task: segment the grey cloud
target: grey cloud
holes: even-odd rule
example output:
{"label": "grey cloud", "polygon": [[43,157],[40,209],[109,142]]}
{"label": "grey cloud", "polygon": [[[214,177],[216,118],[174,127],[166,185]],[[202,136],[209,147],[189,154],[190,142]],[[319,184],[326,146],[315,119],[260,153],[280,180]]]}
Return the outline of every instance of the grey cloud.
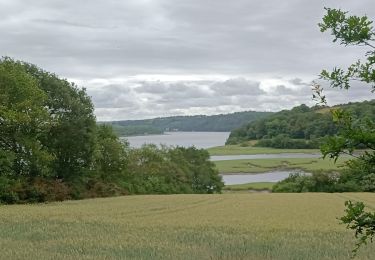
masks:
{"label": "grey cloud", "polygon": [[149,82],[143,81],[145,82],[141,82],[139,86],[134,89],[137,92],[142,93],[146,93],[157,94],[164,93],[169,90],[169,86],[163,82],[159,81]]}
{"label": "grey cloud", "polygon": [[[287,74],[317,74],[325,65],[329,68],[335,65],[345,64],[358,56],[359,52],[354,49],[345,49],[344,53],[341,48],[332,44],[329,36],[321,34],[317,27],[317,22],[322,18],[324,5],[338,6],[351,11],[375,16],[375,9],[370,0],[358,2],[342,1],[303,1],[291,0],[282,2],[278,1],[254,1],[240,0],[230,3],[224,0],[186,1],[157,0],[153,1],[120,1],[78,0],[73,2],[60,0],[53,1],[35,0],[31,6],[25,1],[1,1],[0,6],[0,15],[5,18],[0,23],[0,30],[2,37],[0,44],[3,54],[37,63],[66,77],[111,77],[117,75],[130,75],[138,73],[213,73],[234,74],[271,73],[276,75]],[[74,70],[72,65],[82,69]]]}
{"label": "grey cloud", "polygon": [[301,78],[293,78],[295,79],[290,79],[289,82],[290,83],[294,85],[301,86],[311,86],[312,84],[308,82],[304,82]]}
{"label": "grey cloud", "polygon": [[[260,82],[243,78],[233,78],[226,80],[170,81],[166,82],[158,81],[137,81],[131,80],[123,83],[89,87],[88,90],[93,99],[96,109],[96,114],[100,120],[136,119],[175,115],[206,114],[225,113],[248,110],[267,111],[276,111],[289,108],[304,103],[308,105],[314,105],[311,87],[305,84],[289,85],[279,85],[271,86],[267,92],[259,89]],[[353,101],[362,100],[370,94],[370,89],[355,85],[350,92],[330,88],[324,82],[325,93],[330,104],[346,103],[349,99]],[[290,84],[290,79],[284,81]]]}
{"label": "grey cloud", "polygon": [[210,97],[211,93],[205,88],[201,81],[197,82],[181,81],[183,82],[172,82],[150,81],[144,81],[142,82],[138,82],[138,87],[134,88],[134,92],[135,91],[142,94],[154,94],[160,97],[158,100],[162,102],[164,101],[177,99],[182,98],[184,99],[189,98],[195,98]]}
{"label": "grey cloud", "polygon": [[136,100],[131,92],[130,86],[122,85],[108,84],[110,85],[105,85],[98,88],[97,87],[93,88],[88,88],[88,95],[91,96],[96,108],[127,108],[129,109],[137,107],[137,98]]}
{"label": "grey cloud", "polygon": [[[318,75],[321,69],[347,65],[363,56],[365,49],[340,46],[333,43],[330,34],[321,34],[316,24],[322,19],[325,6],[341,8],[355,14],[366,14],[375,20],[375,7],[373,0],[351,1],[332,0],[326,1],[290,0],[286,1],[210,0],[175,1],[171,0],[134,0],[120,1],[78,0],[74,1],[56,0],[34,0],[31,5],[27,0],[1,0],[0,5],[0,55],[8,56],[34,63],[65,78],[73,78],[86,82],[96,78],[109,80],[123,78],[123,84],[84,85],[93,99],[98,118],[140,118],[176,114],[230,112],[246,109],[261,110],[276,110],[280,108],[288,108],[299,103],[312,103],[309,82]],[[228,80],[179,80],[174,81],[158,79],[131,82],[132,77],[140,74],[147,75],[221,75]],[[369,98],[369,94],[362,88],[353,88],[349,94],[326,88],[328,99],[334,103]],[[283,78],[285,82],[271,86],[270,91],[259,85],[266,79]]]}
{"label": "grey cloud", "polygon": [[54,19],[41,19],[37,18],[39,19],[33,19],[32,22],[35,22],[47,25],[63,26],[76,27],[93,29],[97,29],[101,27],[99,27],[90,25],[89,24],[77,23],[64,20]]}
{"label": "grey cloud", "polygon": [[260,82],[252,81],[242,78],[235,78],[220,82],[214,83],[211,87],[211,89],[215,91],[217,94],[222,95],[254,95],[265,94],[265,92],[261,89],[260,88]]}
{"label": "grey cloud", "polygon": [[293,96],[297,98],[302,98],[305,96],[312,96],[312,89],[311,84],[296,84],[289,87],[288,87],[284,85],[278,85],[276,86],[274,91],[268,94],[271,95],[289,95]]}
{"label": "grey cloud", "polygon": [[276,86],[275,92],[280,95],[287,95],[294,94],[297,92],[292,90],[292,89],[285,87],[287,86],[281,85],[277,85],[279,86]]}

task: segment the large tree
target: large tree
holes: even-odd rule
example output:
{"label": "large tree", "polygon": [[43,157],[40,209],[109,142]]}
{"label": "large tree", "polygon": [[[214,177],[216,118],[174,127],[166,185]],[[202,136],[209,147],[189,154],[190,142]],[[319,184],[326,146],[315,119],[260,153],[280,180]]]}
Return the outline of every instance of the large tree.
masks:
{"label": "large tree", "polygon": [[53,123],[51,127],[44,137],[44,143],[55,156],[54,168],[54,172],[57,178],[63,178],[68,179],[86,172],[92,167],[96,138],[96,120],[94,114],[94,108],[90,98],[86,93],[85,89],[79,89],[76,85],[58,77],[54,74],[43,70],[34,65],[28,63],[16,62],[23,66],[29,75],[36,79],[40,90],[44,92],[47,97],[44,102],[44,104]]}
{"label": "large tree", "polygon": [[47,151],[47,149],[43,143],[43,134],[50,129],[51,123],[47,109],[43,105],[47,98],[46,94],[38,86],[38,82],[31,76],[27,73],[22,65],[14,62],[10,59],[5,58],[0,63],[0,165],[0,177],[6,175],[13,179],[19,176],[26,176],[47,175],[51,173],[48,166],[53,158]]}
{"label": "large tree", "polygon": [[95,151],[97,151],[97,142],[96,123],[92,104],[84,89],[80,89],[71,83],[39,68],[34,65],[6,58],[0,59],[0,193],[0,202],[29,201],[29,198],[38,197],[36,201],[45,200],[40,197],[40,193],[47,193],[62,187],[61,183],[82,183],[85,177],[94,173],[95,163]]}
{"label": "large tree", "polygon": [[[362,87],[370,86],[372,94],[375,90],[375,31],[373,27],[373,22],[366,16],[354,16],[340,10],[334,9],[326,8],[326,14],[319,26],[322,32],[329,31],[333,37],[333,42],[338,42],[345,46],[361,46],[367,48],[364,56],[364,60],[358,60],[346,69],[339,68],[335,68],[331,71],[323,70],[321,74],[321,78],[329,81],[331,86],[335,88],[347,89],[351,87],[353,82],[359,82]],[[353,154],[354,150],[359,147],[363,147],[367,149],[365,153],[349,163],[349,171],[357,176],[357,180],[362,185],[366,185],[370,186],[370,190],[375,187],[375,123],[373,118],[365,118],[354,120],[351,114],[342,110],[333,111],[334,118],[339,127],[340,131],[338,135],[329,139],[329,140],[322,148],[323,155],[336,159],[343,153]],[[346,204],[346,215],[340,219],[351,229],[355,230],[355,236],[359,239],[354,250],[354,254],[362,244],[366,243],[368,239],[372,240],[375,234],[375,213],[366,212],[363,202],[354,202],[349,201]],[[315,85],[315,97],[318,97],[322,102],[326,102],[325,98],[320,87]]]}

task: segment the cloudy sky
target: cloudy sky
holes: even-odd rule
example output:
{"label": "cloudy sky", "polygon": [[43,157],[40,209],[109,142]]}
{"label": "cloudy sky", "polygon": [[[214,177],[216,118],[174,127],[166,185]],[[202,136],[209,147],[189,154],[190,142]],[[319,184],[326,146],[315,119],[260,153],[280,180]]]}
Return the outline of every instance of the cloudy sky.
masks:
{"label": "cloudy sky", "polygon": [[[216,114],[248,110],[275,111],[304,103],[312,105],[310,83],[323,68],[331,69],[335,66],[346,66],[363,56],[364,50],[354,47],[345,47],[333,44],[330,34],[321,34],[317,25],[324,13],[324,7],[341,8],[357,15],[367,14],[371,19],[375,19],[375,4],[373,0],[339,0],[333,1],[305,0],[265,1],[243,0],[84,0],[0,0],[0,55],[30,62],[86,87],[93,100],[98,120],[139,119],[173,115]],[[348,91],[336,91],[326,88],[326,93],[330,104],[369,99],[371,95],[368,87],[359,85]]]}

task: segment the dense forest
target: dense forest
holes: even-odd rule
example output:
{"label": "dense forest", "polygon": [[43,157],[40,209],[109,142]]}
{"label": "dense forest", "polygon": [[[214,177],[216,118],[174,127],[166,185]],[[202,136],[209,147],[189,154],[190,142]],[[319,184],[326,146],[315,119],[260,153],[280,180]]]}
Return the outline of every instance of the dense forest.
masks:
{"label": "dense forest", "polygon": [[139,135],[146,134],[159,134],[165,131],[212,131],[225,132],[230,131],[252,121],[263,118],[273,113],[270,112],[266,112],[247,111],[243,112],[239,112],[228,114],[224,114],[208,116],[204,115],[188,116],[179,116],[160,118],[141,120],[131,120],[121,121],[105,122],[105,124],[109,124],[113,126],[114,131],[121,136]]}
{"label": "dense forest", "polygon": [[128,194],[163,193],[208,193],[219,192],[223,184],[213,163],[209,161],[209,155],[207,151],[194,148],[177,147],[173,148],[146,146],[140,149],[131,149],[127,144],[120,141],[110,126],[97,124],[92,103],[85,90],[31,64],[20,62],[4,57],[0,63],[0,203],[12,203],[35,202]]}
{"label": "dense forest", "polygon": [[330,110],[340,108],[350,113],[354,119],[371,120],[375,120],[375,100],[356,103],[350,103],[330,108],[330,107],[315,106],[311,108],[305,105],[301,105],[289,110],[284,110],[262,119],[251,122],[244,126],[236,129],[232,131],[226,143],[233,144],[245,143],[250,140],[257,140],[256,146],[280,148],[319,148],[324,137],[337,134],[338,128],[333,119],[333,115]]}

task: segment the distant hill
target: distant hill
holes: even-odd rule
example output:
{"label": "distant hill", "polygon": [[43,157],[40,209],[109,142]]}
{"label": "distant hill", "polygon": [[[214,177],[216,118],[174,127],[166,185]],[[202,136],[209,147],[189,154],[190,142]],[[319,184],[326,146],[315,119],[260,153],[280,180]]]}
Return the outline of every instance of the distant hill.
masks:
{"label": "distant hill", "polygon": [[[337,128],[333,121],[332,116],[329,112],[331,108],[327,107],[320,107],[316,106],[311,108],[305,105],[301,105],[288,110],[284,110],[273,114],[267,117],[253,121],[241,127],[232,130],[226,144],[236,144],[243,143],[243,146],[251,140],[257,140],[257,145],[278,148],[315,148],[319,147],[320,140],[324,137],[333,135],[337,133]],[[375,121],[375,100],[361,102],[344,104],[332,107],[335,108],[340,108],[351,111],[353,117],[363,120],[367,118]]]}
{"label": "distant hill", "polygon": [[208,116],[204,115],[188,116],[178,116],[140,120],[128,120],[122,121],[102,122],[100,123],[111,124],[118,135],[122,136],[126,136],[148,134],[158,134],[167,131],[209,131],[228,132],[249,122],[266,117],[272,114],[272,112],[266,112],[246,111],[244,112],[239,112],[228,114],[224,114]]}

